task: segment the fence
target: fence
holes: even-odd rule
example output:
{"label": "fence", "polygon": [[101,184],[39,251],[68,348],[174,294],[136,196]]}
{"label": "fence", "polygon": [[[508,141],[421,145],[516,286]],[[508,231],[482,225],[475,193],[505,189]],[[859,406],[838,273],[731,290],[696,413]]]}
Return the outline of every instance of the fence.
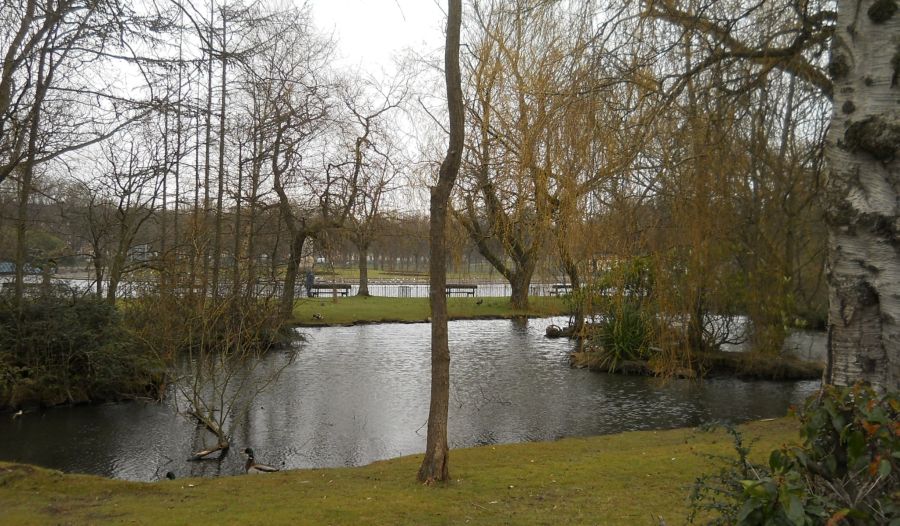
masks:
{"label": "fence", "polygon": [[[407,298],[421,298],[428,297],[430,286],[424,282],[405,282],[397,280],[392,282],[370,281],[368,289],[371,296]],[[453,282],[477,285],[476,297],[510,297],[511,289],[509,283],[460,282]],[[138,281],[126,280],[119,284],[117,297],[135,297],[147,290],[152,290],[154,283],[147,281]],[[64,279],[53,279],[54,283],[64,284],[72,288],[86,293],[95,289],[95,280],[80,278],[66,278]],[[283,282],[261,282],[256,285],[256,293],[260,296],[273,296],[280,295]],[[558,290],[554,283],[539,283],[530,285],[529,296],[554,296]],[[298,283],[295,290],[297,298],[306,297],[306,291],[302,283]],[[350,282],[349,296],[356,295],[359,288],[358,283]],[[316,284],[325,288],[332,280],[317,280]],[[220,286],[224,294],[230,289],[230,283],[222,283]],[[320,290],[320,297],[330,297],[330,290]],[[348,283],[341,280],[336,280],[332,283]]]}

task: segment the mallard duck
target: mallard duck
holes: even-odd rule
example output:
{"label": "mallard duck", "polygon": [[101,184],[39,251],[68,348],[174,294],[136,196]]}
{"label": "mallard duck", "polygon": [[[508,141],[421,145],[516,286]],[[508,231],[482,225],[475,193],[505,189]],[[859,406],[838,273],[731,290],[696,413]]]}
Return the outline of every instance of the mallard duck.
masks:
{"label": "mallard duck", "polygon": [[252,449],[248,447],[243,450],[243,453],[247,456],[247,460],[245,464],[245,472],[249,474],[260,474],[280,471],[275,467],[256,463],[254,453]]}

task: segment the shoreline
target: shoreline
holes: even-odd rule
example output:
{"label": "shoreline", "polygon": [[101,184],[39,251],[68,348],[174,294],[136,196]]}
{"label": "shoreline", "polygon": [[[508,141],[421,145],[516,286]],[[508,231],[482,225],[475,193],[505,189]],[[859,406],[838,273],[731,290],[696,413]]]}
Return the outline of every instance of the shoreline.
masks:
{"label": "shoreline", "polygon": [[[151,482],[131,482],[90,475],[69,474],[25,464],[0,462],[0,503],[6,520],[16,524],[126,522],[179,524],[221,521],[232,523],[309,524],[409,523],[424,524],[464,523],[569,524],[599,523],[612,524],[658,523],[660,517],[670,524],[683,523],[688,512],[687,499],[696,476],[717,470],[714,455],[735,456],[730,437],[722,432],[707,432],[695,427],[655,431],[636,431],[552,441],[483,446],[450,450],[452,482],[427,488],[414,480],[422,454],[398,457],[358,467],[289,470],[262,476],[229,476],[214,478],[181,478]],[[751,458],[763,462],[772,448],[799,440],[797,422],[791,418],[780,418],[749,422],[738,426],[753,447]]]}

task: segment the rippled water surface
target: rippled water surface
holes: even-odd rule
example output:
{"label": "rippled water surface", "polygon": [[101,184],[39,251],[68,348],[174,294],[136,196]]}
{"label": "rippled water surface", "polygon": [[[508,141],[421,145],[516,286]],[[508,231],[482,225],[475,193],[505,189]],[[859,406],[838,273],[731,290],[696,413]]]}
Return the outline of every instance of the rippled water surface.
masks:
{"label": "rippled water surface", "polygon": [[[133,480],[156,480],[169,470],[179,476],[241,473],[242,459],[236,452],[250,445],[261,461],[288,468],[358,465],[424,450],[430,374],[429,324],[388,324],[302,330],[308,337],[295,361],[287,366],[277,382],[257,398],[247,414],[234,419],[233,451],[221,462],[188,463],[184,459],[210,439],[188,419],[178,415],[170,402],[162,404],[129,403],[54,409],[13,419],[0,415],[0,459],[33,463],[66,471],[92,473]],[[548,320],[450,322],[451,370],[450,447],[551,439],[642,429],[658,429],[694,425],[713,419],[739,421],[783,415],[789,405],[799,403],[818,386],[818,382],[782,383],[716,379],[697,385],[682,380],[663,384],[649,378],[613,376],[568,368],[567,358],[572,342],[543,338]],[[286,360],[284,354],[274,353],[257,373],[274,370]]]}

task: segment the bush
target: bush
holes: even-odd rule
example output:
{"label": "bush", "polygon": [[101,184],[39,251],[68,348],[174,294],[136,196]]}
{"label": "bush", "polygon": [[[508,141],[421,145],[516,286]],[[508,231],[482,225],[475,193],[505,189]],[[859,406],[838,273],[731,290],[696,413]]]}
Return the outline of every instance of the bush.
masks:
{"label": "bush", "polygon": [[142,349],[123,326],[118,311],[112,306],[100,300],[69,295],[48,295],[24,300],[20,311],[9,298],[0,299],[0,407],[27,404],[55,405],[61,403],[111,399],[139,395],[156,395],[154,389],[163,374],[163,365],[156,357]]}
{"label": "bush", "polygon": [[900,520],[900,509],[897,502],[900,495],[900,424],[898,420],[900,401],[895,393],[880,395],[864,384],[848,388],[828,386],[807,401],[800,415],[802,446],[780,448],[771,453],[767,466],[753,465],[747,458],[749,449],[744,447],[738,434],[733,431],[738,458],[717,474],[698,478],[691,498],[692,510],[690,521],[694,521],[698,512],[711,511],[718,515],[709,523],[751,525],[764,524],[783,525],[842,524],[897,524]]}

